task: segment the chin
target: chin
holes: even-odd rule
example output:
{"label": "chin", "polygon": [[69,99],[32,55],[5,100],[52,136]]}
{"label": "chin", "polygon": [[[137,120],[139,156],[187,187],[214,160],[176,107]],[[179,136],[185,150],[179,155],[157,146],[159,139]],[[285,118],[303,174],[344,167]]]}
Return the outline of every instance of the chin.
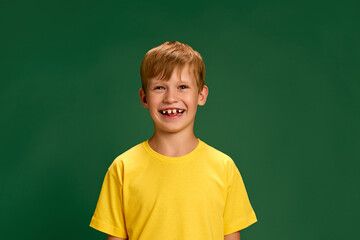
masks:
{"label": "chin", "polygon": [[173,133],[178,133],[182,131],[182,129],[168,128],[164,129],[159,130],[164,133],[175,134]]}
{"label": "chin", "polygon": [[[167,133],[171,134],[183,132],[187,132],[191,126],[189,125],[185,126],[178,126],[168,127],[170,126],[164,127],[166,126],[160,127],[158,128],[159,132]],[[192,132],[192,129],[191,130]]]}

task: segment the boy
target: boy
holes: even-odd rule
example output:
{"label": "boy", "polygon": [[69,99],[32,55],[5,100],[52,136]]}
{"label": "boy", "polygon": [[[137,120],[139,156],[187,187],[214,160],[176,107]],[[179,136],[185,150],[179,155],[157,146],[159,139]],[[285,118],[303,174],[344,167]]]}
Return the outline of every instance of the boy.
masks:
{"label": "boy", "polygon": [[197,107],[205,104],[209,90],[205,84],[205,67],[200,54],[187,45],[177,42],[167,42],[150,50],[145,56],[141,65],[141,73],[142,87],[139,93],[142,106],[148,108],[154,124],[154,134],[150,139],[139,144],[117,157],[107,171],[96,208],[90,226],[108,234],[108,239],[148,240],[152,239],[161,240],[240,240],[240,230],[257,221],[256,216],[251,206],[240,174],[232,159],[223,153],[211,147],[194,136],[193,128]]}

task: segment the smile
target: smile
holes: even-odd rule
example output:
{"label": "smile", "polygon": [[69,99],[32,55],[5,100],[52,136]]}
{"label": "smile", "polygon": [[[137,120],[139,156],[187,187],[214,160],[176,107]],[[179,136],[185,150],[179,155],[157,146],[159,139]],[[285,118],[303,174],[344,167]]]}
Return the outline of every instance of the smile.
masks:
{"label": "smile", "polygon": [[166,110],[162,110],[158,111],[163,115],[168,116],[178,116],[182,115],[185,110],[183,109],[164,109]]}

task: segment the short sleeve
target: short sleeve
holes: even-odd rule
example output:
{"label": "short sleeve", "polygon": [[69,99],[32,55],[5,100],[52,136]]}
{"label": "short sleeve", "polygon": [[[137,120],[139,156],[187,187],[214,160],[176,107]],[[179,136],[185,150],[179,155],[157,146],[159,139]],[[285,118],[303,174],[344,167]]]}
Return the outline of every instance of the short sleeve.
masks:
{"label": "short sleeve", "polygon": [[227,235],[245,228],[258,221],[251,205],[240,173],[232,159],[226,162],[226,168],[228,183],[227,193],[227,197],[225,206],[223,220],[224,218],[224,235]]}
{"label": "short sleeve", "polygon": [[119,163],[117,166],[113,163],[109,168],[105,176],[95,211],[90,223],[90,227],[113,236],[121,238],[127,238],[127,234],[124,215],[123,201],[122,174],[122,169]]}

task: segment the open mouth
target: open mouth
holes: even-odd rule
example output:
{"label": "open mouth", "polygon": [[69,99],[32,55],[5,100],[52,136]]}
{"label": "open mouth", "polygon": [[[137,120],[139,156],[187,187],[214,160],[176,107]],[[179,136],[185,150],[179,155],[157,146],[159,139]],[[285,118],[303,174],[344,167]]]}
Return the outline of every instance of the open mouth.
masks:
{"label": "open mouth", "polygon": [[179,116],[183,114],[185,110],[183,109],[167,109],[166,110],[162,110],[158,111],[163,115],[168,116]]}

